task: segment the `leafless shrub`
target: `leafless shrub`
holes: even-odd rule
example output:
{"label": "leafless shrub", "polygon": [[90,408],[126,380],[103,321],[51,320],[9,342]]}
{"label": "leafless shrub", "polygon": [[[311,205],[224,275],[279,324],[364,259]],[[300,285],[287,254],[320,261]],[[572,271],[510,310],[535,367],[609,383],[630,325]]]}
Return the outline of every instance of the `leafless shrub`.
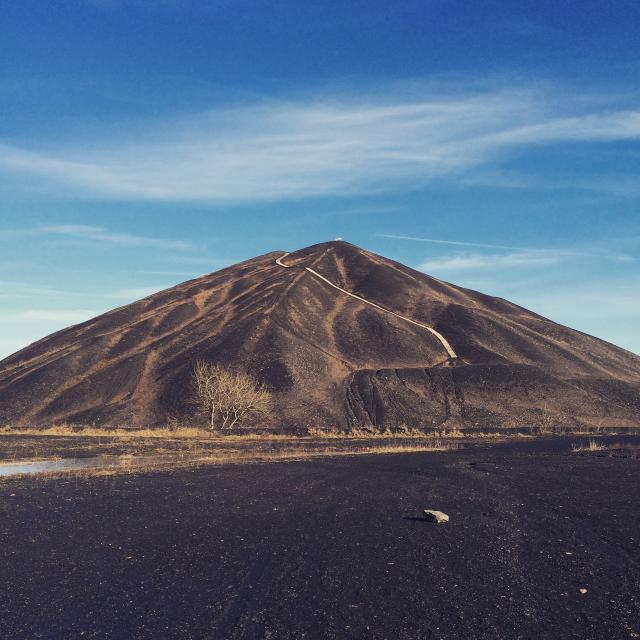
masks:
{"label": "leafless shrub", "polygon": [[603,427],[604,418],[600,417],[595,423],[592,427],[592,430],[597,434],[601,434],[604,430],[604,425]]}
{"label": "leafless shrub", "polygon": [[200,360],[195,363],[193,371],[193,385],[195,402],[206,415],[211,429],[230,430],[239,424],[251,414],[266,414],[271,407],[271,394],[265,390],[263,386],[246,373],[226,368],[219,364]]}
{"label": "leafless shrub", "polygon": [[537,432],[542,435],[550,434],[556,432],[557,428],[556,422],[552,413],[547,410],[547,406],[546,402],[541,410],[541,415],[540,420],[537,426]]}
{"label": "leafless shrub", "polygon": [[179,430],[181,426],[180,421],[177,416],[171,414],[167,416],[165,426],[166,430],[171,433],[175,433]]}

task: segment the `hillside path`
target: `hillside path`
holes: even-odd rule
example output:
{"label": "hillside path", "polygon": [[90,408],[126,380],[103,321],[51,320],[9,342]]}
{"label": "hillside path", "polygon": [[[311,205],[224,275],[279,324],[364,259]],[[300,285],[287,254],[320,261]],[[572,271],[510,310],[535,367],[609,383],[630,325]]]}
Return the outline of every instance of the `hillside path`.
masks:
{"label": "hillside path", "polygon": [[[407,322],[425,329],[437,338],[447,352],[450,358],[454,359],[458,357],[456,353],[450,344],[444,336],[432,327],[411,319],[381,306],[362,297],[350,292],[335,284],[328,279],[309,267],[304,267],[305,270],[332,287],[345,294],[377,309]],[[290,268],[294,265],[287,265],[281,261],[290,253],[286,253],[275,260],[276,264],[285,268]]]}

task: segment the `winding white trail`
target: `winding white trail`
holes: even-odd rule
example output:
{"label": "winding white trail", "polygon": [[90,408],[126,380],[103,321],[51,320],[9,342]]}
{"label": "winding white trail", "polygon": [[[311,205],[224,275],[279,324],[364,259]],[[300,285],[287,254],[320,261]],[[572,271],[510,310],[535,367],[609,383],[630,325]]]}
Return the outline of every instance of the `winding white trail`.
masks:
{"label": "winding white trail", "polygon": [[[437,338],[447,352],[450,358],[454,359],[458,357],[456,353],[447,340],[443,335],[433,328],[427,325],[411,319],[394,312],[344,289],[335,284],[314,270],[309,267],[304,267],[305,270],[326,283],[335,289],[347,295],[373,307],[407,322],[425,329]],[[285,268],[290,268],[294,265],[285,265],[282,261],[290,253],[286,253],[275,260],[276,264]]]}

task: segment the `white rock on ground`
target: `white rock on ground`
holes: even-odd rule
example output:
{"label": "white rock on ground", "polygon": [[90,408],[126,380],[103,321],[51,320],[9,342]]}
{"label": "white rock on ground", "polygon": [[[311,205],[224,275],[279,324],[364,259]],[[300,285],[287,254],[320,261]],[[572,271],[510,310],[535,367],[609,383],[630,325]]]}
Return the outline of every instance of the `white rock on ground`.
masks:
{"label": "white rock on ground", "polygon": [[424,510],[424,514],[427,520],[438,524],[445,523],[449,521],[449,516],[441,511],[433,510]]}

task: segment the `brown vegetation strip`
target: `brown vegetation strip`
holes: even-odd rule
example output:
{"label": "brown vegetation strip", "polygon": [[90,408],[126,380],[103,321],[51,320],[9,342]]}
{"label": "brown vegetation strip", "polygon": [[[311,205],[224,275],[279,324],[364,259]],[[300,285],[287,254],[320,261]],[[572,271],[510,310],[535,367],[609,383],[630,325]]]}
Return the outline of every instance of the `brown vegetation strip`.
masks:
{"label": "brown vegetation strip", "polygon": [[[269,449],[242,447],[233,449],[197,448],[172,454],[138,455],[104,456],[104,466],[84,468],[72,468],[41,472],[32,472],[26,471],[22,474],[14,474],[5,478],[21,475],[34,475],[48,477],[68,476],[79,477],[98,475],[113,475],[131,473],[143,473],[167,469],[178,469],[211,465],[243,464],[314,459],[326,457],[405,453],[410,452],[443,451],[460,449],[461,445],[434,438],[427,441],[407,443],[402,441],[372,445],[347,443],[336,444],[323,443],[323,447],[313,448],[303,445],[282,449]],[[35,459],[31,458],[21,462],[30,462]]]}

